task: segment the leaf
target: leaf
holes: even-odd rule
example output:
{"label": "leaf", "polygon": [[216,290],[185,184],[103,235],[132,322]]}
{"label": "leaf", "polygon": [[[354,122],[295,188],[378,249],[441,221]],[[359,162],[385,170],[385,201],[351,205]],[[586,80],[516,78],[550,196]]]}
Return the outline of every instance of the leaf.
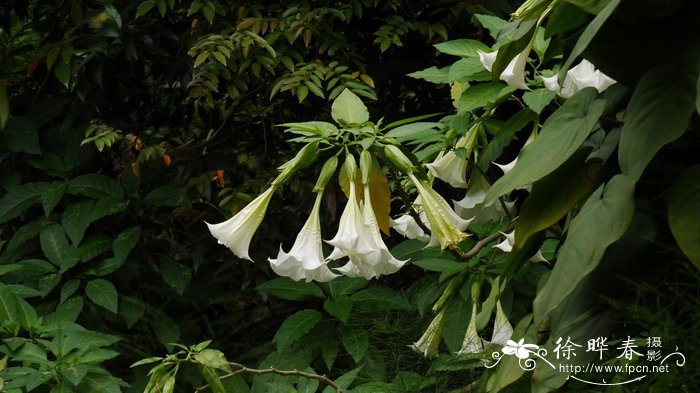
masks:
{"label": "leaf", "polygon": [[449,67],[438,68],[433,66],[426,69],[407,74],[407,76],[417,79],[423,79],[429,82],[437,84],[444,84],[449,82],[448,73],[449,75]]}
{"label": "leaf", "polygon": [[323,305],[325,310],[331,315],[337,318],[345,324],[347,322],[352,308],[353,302],[348,296],[340,296],[333,299],[326,299]]}
{"label": "leaf", "polygon": [[119,308],[119,313],[125,321],[127,328],[130,328],[140,320],[143,315],[145,311],[146,306],[144,302],[137,298],[127,296],[123,296],[120,303]]}
{"label": "leaf", "polygon": [[160,310],[156,315],[155,319],[154,328],[156,336],[162,344],[166,344],[176,342],[180,340],[181,333],[179,325],[170,317]]}
{"label": "leaf", "polygon": [[218,369],[227,372],[231,372],[231,368],[223,353],[221,351],[214,349],[204,349],[194,355],[194,360],[205,366],[215,369]]}
{"label": "leaf", "polygon": [[185,289],[191,280],[192,274],[189,268],[175,261],[168,257],[163,257],[161,261],[160,269],[163,278],[168,285],[179,294],[182,295]]}
{"label": "leaf", "polygon": [[596,184],[595,179],[588,178],[591,165],[599,165],[594,161],[587,166],[585,161],[590,151],[589,147],[579,150],[568,160],[553,172],[534,184],[531,192],[520,209],[520,217],[515,228],[515,248],[520,249],[530,237],[533,234],[544,229],[557,222],[568,213],[585,196],[592,191]]}
{"label": "leaf", "polygon": [[111,248],[113,241],[110,237],[103,235],[97,235],[89,238],[85,239],[75,251],[74,255],[82,262],[86,262],[105,252]]}
{"label": "leaf", "polygon": [[80,285],[80,281],[76,279],[71,279],[64,283],[61,289],[60,296],[60,303],[64,303],[68,299],[76,292]]}
{"label": "leaf", "polygon": [[343,327],[343,329],[340,338],[344,348],[353,358],[357,362],[361,361],[366,354],[369,348],[369,334],[362,328],[349,325]]}
{"label": "leaf", "polygon": [[460,97],[458,107],[458,113],[461,114],[479,108],[485,107],[498,101],[516,90],[514,87],[498,82],[500,83],[484,83],[467,88]]}
{"label": "leaf", "polygon": [[45,227],[53,223],[53,221],[40,216],[39,218],[26,224],[15,231],[6,248],[5,252],[10,252],[18,249],[28,241],[35,238]]}
{"label": "leaf", "polygon": [[528,91],[523,94],[523,99],[528,107],[537,114],[541,113],[544,108],[553,100],[556,95],[556,93],[545,88],[542,88],[531,91]]}
{"label": "leaf", "polygon": [[23,116],[14,116],[9,119],[0,133],[0,145],[11,151],[18,152],[23,152],[31,154],[41,154],[41,151],[38,134],[35,123]]}
{"label": "leaf", "polygon": [[215,393],[226,393],[226,390],[224,386],[220,377],[216,371],[210,367],[204,366],[199,366],[200,374],[204,377],[204,378],[212,392]]}
{"label": "leaf", "polygon": [[0,84],[0,129],[4,129],[5,126],[9,118],[10,114],[10,109],[8,96],[4,85]]}
{"label": "leaf", "polygon": [[384,134],[388,137],[396,138],[399,142],[403,142],[412,140],[428,132],[432,133],[436,133],[435,129],[439,124],[435,122],[416,122],[399,126]]}
{"label": "leaf", "polygon": [[346,88],[340,94],[334,101],[331,108],[331,115],[334,120],[340,124],[356,124],[363,123],[369,120],[369,112],[358,96]]}
{"label": "leaf", "polygon": [[490,48],[480,41],[469,39],[458,39],[436,44],[434,46],[439,52],[451,55],[466,57],[480,57],[476,51],[489,52]]}
{"label": "leaf", "polygon": [[129,254],[138,243],[141,233],[141,229],[138,225],[127,229],[120,233],[116,238],[112,246],[115,258],[118,260],[123,261],[127,258]]}
{"label": "leaf", "polygon": [[322,320],[322,314],[315,310],[307,309],[298,312],[288,317],[282,324],[276,334],[274,340],[277,344],[277,349],[278,353],[281,353],[307,333]]}
{"label": "leaf", "polygon": [[101,174],[86,174],[77,177],[71,180],[66,192],[75,195],[83,195],[95,199],[99,199],[110,196],[120,200],[123,199],[123,192],[121,186],[118,182],[111,178]]}
{"label": "leaf", "polygon": [[624,124],[621,131],[618,153],[618,159],[622,172],[636,179],[640,177],[645,168],[662,146],[677,139],[685,132],[695,108],[694,102],[697,73],[691,69],[679,70],[674,67],[654,69],[646,73],[637,85],[628,105]]}
{"label": "leaf", "polygon": [[5,327],[18,321],[17,312],[18,307],[16,301],[16,297],[14,293],[4,284],[0,282],[0,327]]}
{"label": "leaf", "polygon": [[[478,58],[471,57],[462,59],[452,64],[449,69],[448,78],[449,82],[457,81],[461,82],[465,82],[473,80],[471,77],[477,74],[487,72]],[[488,81],[488,73],[487,76]]]}
{"label": "leaf", "polygon": [[351,297],[354,304],[359,308],[373,310],[389,310],[393,309],[404,310],[410,310],[412,307],[405,297],[399,293],[389,288],[368,288],[354,293]]}
{"label": "leaf", "polygon": [[329,295],[333,298],[340,296],[351,294],[357,290],[362,288],[367,285],[368,281],[361,277],[352,277],[342,276],[328,282],[320,283],[320,284]]}
{"label": "leaf", "polygon": [[482,26],[488,30],[493,39],[497,39],[499,31],[508,23],[504,20],[495,16],[478,14],[473,15],[479,22]]}
{"label": "leaf", "polygon": [[157,188],[153,190],[146,195],[143,200],[146,203],[156,206],[176,207],[182,205],[182,199],[178,195],[180,190],[178,186],[172,185],[166,185]]}
{"label": "leaf", "polygon": [[150,11],[156,4],[155,0],[147,0],[143,2],[137,7],[136,17],[137,18],[144,15]]}
{"label": "leaf", "polygon": [[41,196],[41,200],[45,215],[47,219],[56,206],[61,200],[67,188],[68,184],[67,182],[53,182],[45,191]]}
{"label": "leaf", "polygon": [[700,165],[696,165],[686,169],[679,175],[671,189],[668,200],[668,217],[670,229],[680,248],[692,263],[700,270],[700,197]]}
{"label": "leaf", "polygon": [[580,56],[593,39],[599,30],[605,23],[615,10],[619,4],[621,0],[611,0],[596,16],[587,26],[581,35],[580,35],[569,56],[559,71],[558,80],[559,85],[562,86],[567,73],[573,63],[574,60]]}
{"label": "leaf", "polygon": [[49,187],[49,183],[45,183],[28,183],[10,188],[0,201],[0,224],[2,224],[13,219],[21,214],[25,210],[34,204],[39,202],[44,191]]}
{"label": "leaf", "polygon": [[48,260],[60,268],[62,272],[76,265],[79,259],[72,253],[73,249],[69,247],[68,240],[62,226],[58,224],[51,224],[40,232],[40,241],[41,247]]}
{"label": "leaf", "polygon": [[[334,382],[338,385],[343,389],[347,389],[354,381],[357,377],[360,371],[362,370],[363,366],[360,366],[346,373],[335,380]],[[321,393],[335,393],[335,391],[332,387],[328,386]]]}
{"label": "leaf", "polygon": [[566,101],[564,105],[551,115],[544,124],[540,134],[533,142],[522,148],[519,154],[517,163],[513,169],[495,182],[485,197],[484,205],[490,205],[499,197],[519,187],[530,184],[552,172],[568,159],[581,145],[596,124],[605,107],[605,100],[597,99],[598,92],[593,88],[585,88]]}
{"label": "leaf", "polygon": [[86,285],[85,290],[86,294],[95,304],[99,305],[112,312],[116,313],[118,308],[118,294],[113,284],[106,280],[100,278],[89,281]]}
{"label": "leaf", "polygon": [[91,222],[96,221],[104,217],[112,215],[127,210],[127,203],[121,200],[113,197],[105,197],[97,200],[92,211],[91,218],[90,217]]}
{"label": "leaf", "polygon": [[615,176],[605,186],[600,186],[588,199],[571,223],[568,235],[560,250],[557,261],[545,285],[538,293],[533,303],[535,325],[539,326],[542,320],[564,300],[584,277],[597,267],[606,248],[621,237],[630,224],[634,211],[634,188],[635,180],[625,175],[620,174]]}
{"label": "leaf", "polygon": [[313,297],[324,298],[323,292],[315,283],[309,282],[295,281],[286,277],[281,277],[266,282],[259,285],[255,288],[260,292],[264,292],[277,297],[288,300],[301,300],[308,297]]}
{"label": "leaf", "polygon": [[566,0],[567,3],[570,3],[582,9],[591,14],[595,15],[601,12],[612,0]]}
{"label": "leaf", "polygon": [[94,200],[84,200],[82,201],[70,204],[63,212],[61,222],[66,233],[74,245],[80,244],[84,235],[92,220],[92,214],[94,206]]}

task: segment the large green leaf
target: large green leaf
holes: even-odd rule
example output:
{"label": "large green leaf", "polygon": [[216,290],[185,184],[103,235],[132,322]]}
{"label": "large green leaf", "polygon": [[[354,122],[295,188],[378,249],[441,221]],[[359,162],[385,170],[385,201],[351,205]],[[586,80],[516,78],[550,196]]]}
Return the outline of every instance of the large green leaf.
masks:
{"label": "large green leaf", "polygon": [[354,124],[363,123],[369,120],[369,113],[366,107],[362,102],[360,98],[349,90],[345,88],[333,102],[331,110],[331,115],[336,122],[346,124]]}
{"label": "large green leaf", "polygon": [[478,51],[486,52],[490,51],[489,47],[480,41],[469,39],[458,39],[436,44],[433,46],[441,53],[463,57],[478,57]]}
{"label": "large green leaf", "polygon": [[221,370],[227,372],[231,372],[231,368],[223,353],[221,351],[214,349],[208,348],[201,351],[194,355],[194,359],[201,364],[212,368]]}
{"label": "large green leaf", "polygon": [[51,186],[46,189],[41,198],[42,204],[46,217],[48,217],[59,202],[62,198],[69,183],[65,182],[53,182]]}
{"label": "large green leaf", "polygon": [[19,116],[10,118],[7,122],[4,129],[0,133],[0,145],[11,151],[18,152],[24,152],[32,154],[41,154],[41,150],[39,142],[39,138],[35,123],[26,117]]}
{"label": "large green leaf", "polygon": [[682,172],[675,182],[670,193],[668,203],[668,218],[671,231],[683,253],[700,269],[700,165],[695,165]]}
{"label": "large green leaf", "polygon": [[141,234],[141,229],[138,225],[127,229],[122,232],[118,235],[114,241],[113,246],[112,245],[115,258],[121,261],[125,260],[131,251],[137,244]]}
{"label": "large green leaf", "polygon": [[324,309],[331,315],[339,319],[341,322],[346,323],[350,315],[352,308],[352,301],[349,297],[345,296],[339,296],[334,299],[326,299],[324,302]]}
{"label": "large green leaf", "polygon": [[274,339],[277,344],[277,349],[279,353],[281,353],[307,333],[322,320],[322,314],[315,310],[307,309],[298,312],[288,317],[282,324],[276,334]]}
{"label": "large green leaf", "polygon": [[123,192],[121,186],[118,182],[111,178],[101,174],[86,174],[77,177],[71,180],[66,192],[70,194],[75,194],[82,195],[96,199],[100,199],[106,197],[113,197],[119,199],[123,199]]}
{"label": "large green leaf", "polygon": [[515,248],[521,248],[532,234],[544,229],[557,222],[563,217],[587,194],[592,191],[595,185],[594,179],[589,178],[589,167],[585,161],[591,149],[585,148],[579,150],[568,160],[553,172],[534,184],[531,192],[520,209],[520,216],[515,229]]}
{"label": "large green leaf", "polygon": [[407,74],[407,76],[418,79],[423,79],[429,82],[437,84],[449,83],[448,75],[449,73],[449,67],[438,68],[433,66],[426,69]]}
{"label": "large green leaf", "polygon": [[646,167],[662,146],[680,137],[686,131],[691,116],[695,109],[695,88],[697,73],[689,68],[681,70],[675,67],[668,67],[655,69],[645,74],[637,85],[627,108],[626,119],[621,131],[618,154],[618,159],[622,172],[636,179],[640,177]]}
{"label": "large green leaf", "polygon": [[113,284],[104,279],[95,279],[87,282],[85,289],[87,295],[94,303],[103,307],[110,311],[116,313],[118,306],[118,294]]}
{"label": "large green leaf", "polygon": [[325,298],[322,291],[315,283],[308,283],[301,281],[295,281],[285,277],[281,277],[266,282],[255,287],[258,291],[267,293],[274,296],[289,300],[300,300],[309,297]]}
{"label": "large green leaf", "polygon": [[543,288],[539,291],[533,303],[535,322],[536,326],[569,295],[580,281],[588,274],[597,267],[607,247],[622,236],[631,222],[634,211],[634,190],[635,180],[625,175],[620,174],[615,176],[605,185],[598,188],[587,200],[576,217],[572,221],[567,238],[561,248],[556,264]]}
{"label": "large green leaf", "polygon": [[28,183],[11,188],[0,201],[0,224],[4,223],[18,216],[29,207],[40,201],[42,195],[51,184],[42,182],[40,183]]}
{"label": "large green leaf", "polygon": [[514,87],[498,82],[496,83],[484,83],[467,88],[460,97],[457,107],[458,113],[462,114],[466,112],[492,104],[511,94],[515,89]]}
{"label": "large green leaf", "polygon": [[0,327],[5,327],[14,323],[18,321],[17,313],[17,309],[16,298],[14,293],[4,284],[0,282]]}
{"label": "large green leaf", "polygon": [[92,215],[94,207],[94,200],[84,200],[70,204],[63,212],[61,222],[66,233],[74,245],[78,245],[81,241],[87,229],[92,221]]}
{"label": "large green leaf", "polygon": [[[450,82],[457,81],[464,82],[472,80],[472,76],[486,71],[484,67],[478,58],[469,57],[459,60],[450,66],[448,76],[448,81]],[[488,73],[487,76],[488,81]]]}
{"label": "large green leaf", "polygon": [[340,338],[345,349],[353,358],[358,363],[367,353],[369,346],[369,335],[363,328],[350,325],[343,326],[343,329]]}
{"label": "large green leaf", "polygon": [[580,91],[571,98],[551,116],[545,122],[539,136],[520,151],[517,163],[513,169],[493,184],[486,196],[484,201],[486,205],[493,203],[497,198],[519,187],[533,183],[552,172],[562,164],[578,149],[595,126],[605,107],[605,100],[597,99],[598,93],[594,88],[587,88]]}
{"label": "large green leaf", "polygon": [[40,234],[40,242],[42,250],[49,261],[50,261],[60,268],[62,272],[67,270],[75,265],[79,260],[75,254],[74,249],[69,246],[68,240],[62,226],[58,224],[52,224],[42,230]]}

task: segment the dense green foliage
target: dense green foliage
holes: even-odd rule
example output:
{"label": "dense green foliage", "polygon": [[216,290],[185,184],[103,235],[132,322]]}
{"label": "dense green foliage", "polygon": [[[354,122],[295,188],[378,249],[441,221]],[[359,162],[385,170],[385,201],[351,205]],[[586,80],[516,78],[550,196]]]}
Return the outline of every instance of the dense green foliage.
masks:
{"label": "dense green foliage", "polygon": [[[532,373],[522,369],[511,355],[488,369],[503,344],[495,339],[506,324],[515,326],[513,336],[553,353],[560,336],[579,343],[598,336],[608,336],[612,352],[599,364],[623,364],[612,349],[627,338],[663,337],[665,356],[675,347],[686,354],[686,365],[605,391],[687,391],[700,384],[697,359],[700,249],[699,183],[700,29],[688,15],[698,15],[694,1],[640,2],[614,0],[454,1],[236,2],[203,0],[11,1],[0,14],[0,392],[155,392],[194,391],[235,392],[331,392],[333,384],[357,392],[537,391],[592,389],[541,362]],[[394,258],[411,261],[395,273],[378,278],[342,277],[321,284],[276,276],[265,259],[291,246],[313,203],[312,190],[322,198],[322,238],[331,239],[345,206],[364,185],[372,189],[370,209]],[[250,247],[251,264],[217,244],[204,222],[217,223],[237,214],[269,186],[274,194]],[[608,86],[586,84],[566,93],[568,73],[583,57],[619,83]],[[403,214],[416,218],[421,230],[432,231],[434,242],[427,248],[425,239],[402,240],[388,225]],[[463,231],[438,213],[450,199],[476,202],[459,213],[479,216]],[[625,372],[579,374],[589,381],[623,382],[631,379]],[[567,364],[587,364],[598,354],[586,352]],[[300,163],[293,158],[300,147],[314,151]],[[507,247],[495,248],[512,229],[516,231]],[[508,172],[491,164],[519,160]],[[319,187],[323,164],[333,174]],[[558,74],[558,90],[548,86]],[[483,53],[494,54],[488,67]]]}

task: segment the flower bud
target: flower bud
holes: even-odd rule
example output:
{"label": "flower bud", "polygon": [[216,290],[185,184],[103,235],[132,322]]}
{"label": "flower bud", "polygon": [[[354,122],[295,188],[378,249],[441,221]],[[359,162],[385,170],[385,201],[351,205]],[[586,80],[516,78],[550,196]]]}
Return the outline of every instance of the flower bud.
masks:
{"label": "flower bud", "polygon": [[318,148],[319,142],[311,142],[303,147],[296,155],[295,157],[278,168],[281,172],[272,183],[272,186],[275,187],[283,184],[290,180],[295,173],[308,166],[315,161],[318,155]]}
{"label": "flower bud", "polygon": [[369,184],[370,177],[372,165],[372,158],[370,153],[366,150],[363,150],[360,156],[360,167],[362,178],[362,184],[364,185]]}
{"label": "flower bud", "polygon": [[406,173],[412,173],[415,168],[413,164],[409,158],[397,147],[393,145],[385,145],[384,152],[387,158],[402,171]]}
{"label": "flower bud", "polygon": [[337,156],[333,156],[325,162],[322,168],[317,181],[313,190],[313,192],[318,192],[321,190],[323,190],[335,172],[338,162]]}

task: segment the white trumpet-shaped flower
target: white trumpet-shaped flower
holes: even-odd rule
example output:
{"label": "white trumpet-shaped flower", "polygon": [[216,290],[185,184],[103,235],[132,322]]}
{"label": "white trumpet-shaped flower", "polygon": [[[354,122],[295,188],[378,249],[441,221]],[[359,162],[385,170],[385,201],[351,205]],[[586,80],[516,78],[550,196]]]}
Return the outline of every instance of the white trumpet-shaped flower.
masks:
{"label": "white trumpet-shaped flower", "polygon": [[408,173],[409,178],[416,187],[418,191],[424,212],[425,212],[430,224],[431,234],[431,238],[428,246],[440,245],[442,249],[455,247],[468,236],[463,232],[467,227],[471,221],[460,218],[444,199],[435,191],[431,187],[420,180],[412,173]]}
{"label": "white trumpet-shaped flower", "polygon": [[338,231],[333,239],[325,241],[335,247],[327,259],[330,260],[339,259],[349,254],[351,251],[356,249],[357,244],[363,224],[362,221],[362,215],[357,198],[356,191],[356,187],[354,181],[349,181],[349,194],[348,201],[339,221],[339,226]]}
{"label": "white trumpet-shaped flower", "polygon": [[461,349],[456,353],[461,355],[462,354],[479,353],[483,351],[483,346],[482,341],[478,334],[476,326],[476,304],[473,304],[471,316],[467,329],[463,343]]}
{"label": "white trumpet-shaped flower", "polygon": [[502,308],[500,300],[498,300],[496,304],[496,313],[492,337],[490,342],[495,344],[499,344],[505,346],[510,339],[513,333],[513,328],[506,316]]}
{"label": "white trumpet-shaped flower", "polygon": [[328,267],[323,255],[319,212],[323,191],[317,193],[316,199],[311,213],[297,236],[295,241],[291,249],[288,253],[283,251],[281,245],[278,255],[276,259],[268,258],[272,269],[277,275],[289,277],[296,281],[304,279],[308,282],[313,281],[326,282],[340,276],[331,271]]}
{"label": "white trumpet-shaped flower", "polygon": [[547,77],[542,77],[545,87],[550,90],[555,92],[560,96],[564,98],[569,98],[582,89],[588,87],[594,87],[600,94],[610,86],[616,83],[616,81],[595,68],[593,64],[584,59],[576,66],[568,70],[562,86],[558,84],[558,75]]}
{"label": "white trumpet-shaped flower", "polygon": [[[472,224],[480,224],[492,221],[497,221],[506,215],[506,212],[501,204],[497,202],[487,206],[483,203],[489,187],[487,183],[477,181],[468,191],[464,198],[458,201],[453,200],[456,213],[463,218],[473,219]],[[514,204],[514,202],[505,202],[506,208],[510,209]]]}
{"label": "white trumpet-shaped flower", "polygon": [[458,156],[453,149],[439,156],[434,162],[426,165],[426,166],[432,175],[446,182],[452,186],[458,188],[463,188],[467,186],[466,175],[467,166],[468,162],[464,159]]}
{"label": "white trumpet-shaped flower", "polygon": [[355,247],[348,249],[339,248],[341,252],[337,255],[341,254],[349,257],[349,262],[336,270],[350,277],[363,277],[369,279],[398,271],[408,260],[397,260],[390,252],[381,237],[380,230],[372,207],[369,186],[365,184],[364,189],[364,197],[362,209],[362,216],[358,226],[359,231],[357,239],[355,243]]}
{"label": "white trumpet-shaped flower", "polygon": [[[515,229],[509,233],[505,233],[501,232],[505,238],[502,242],[494,246],[493,247],[501,250],[505,252],[511,252],[514,244],[515,244]],[[535,262],[549,262],[544,257],[540,249],[536,254],[530,258],[530,261]]]}
{"label": "white trumpet-shaped flower", "polygon": [[[391,227],[404,237],[424,241],[428,241],[430,238],[419,225],[415,219],[415,218],[408,214],[406,214],[390,221]],[[423,211],[418,215],[424,225],[428,226],[427,217]]]}
{"label": "white trumpet-shaped flower", "polygon": [[[519,89],[530,90],[525,81],[525,68],[530,51],[530,47],[528,47],[513,58],[499,76],[499,79],[504,81],[509,85]],[[478,51],[481,63],[487,70],[491,72],[495,61],[498,55],[498,50],[489,53]]]}
{"label": "white trumpet-shaped flower", "polygon": [[212,235],[217,239],[219,244],[223,244],[235,253],[234,254],[240,258],[251,260],[248,252],[251,239],[263,219],[270,200],[275,190],[275,187],[270,187],[251,202],[244,208],[228,220],[218,224],[207,224]]}
{"label": "white trumpet-shaped flower", "polygon": [[442,308],[429,325],[426,330],[418,341],[409,346],[410,348],[426,357],[434,357],[438,355],[438,348],[441,340],[444,321],[445,308]]}

